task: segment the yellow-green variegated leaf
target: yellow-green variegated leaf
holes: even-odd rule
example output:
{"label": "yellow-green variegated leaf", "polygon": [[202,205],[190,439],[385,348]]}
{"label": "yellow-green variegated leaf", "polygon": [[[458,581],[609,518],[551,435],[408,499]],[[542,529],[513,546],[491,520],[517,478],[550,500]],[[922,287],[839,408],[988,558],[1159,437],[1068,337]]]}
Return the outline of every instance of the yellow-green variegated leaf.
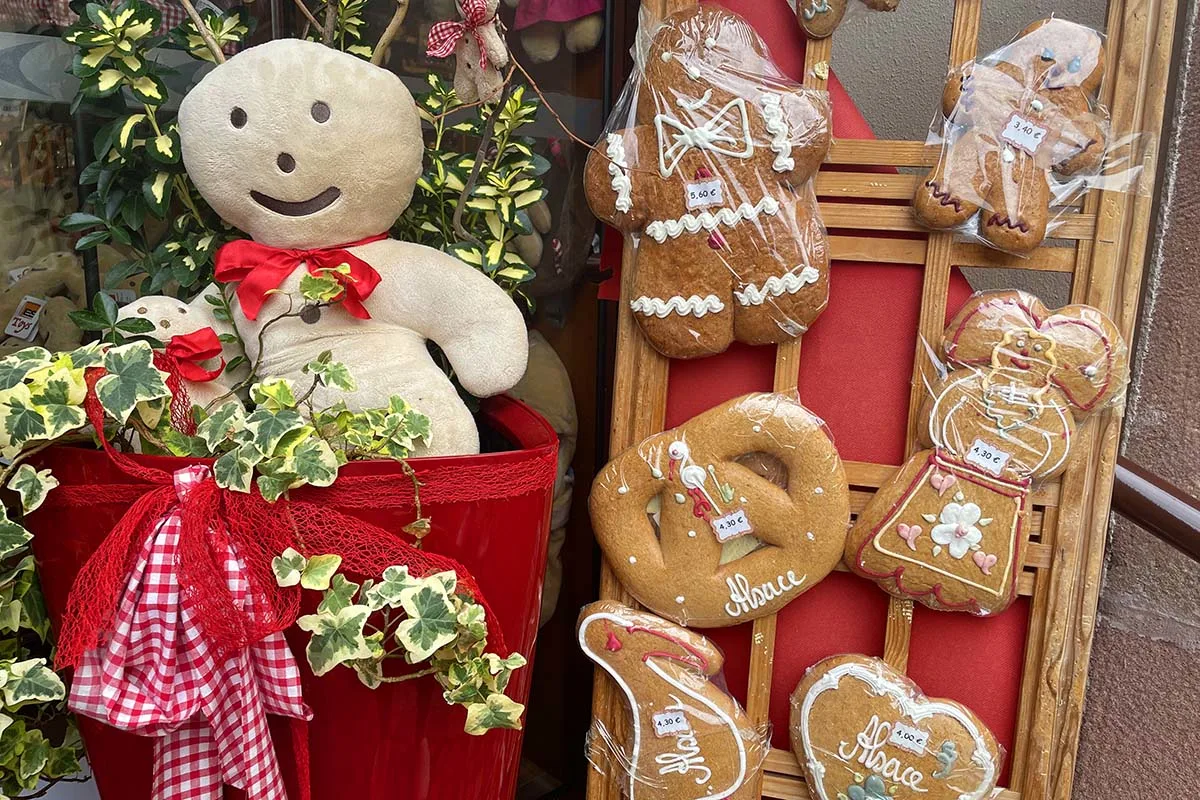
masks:
{"label": "yellow-green variegated leaf", "polygon": [[4,699],[9,711],[28,703],[59,700],[65,698],[65,686],[55,672],[47,667],[45,659],[37,658],[14,663],[8,670],[8,679],[3,688]]}
{"label": "yellow-green variegated leaf", "polygon": [[143,196],[153,212],[160,217],[165,213],[171,187],[171,175],[166,172],[159,172],[143,181]]}
{"label": "yellow-green variegated leaf", "polygon": [[132,75],[137,75],[143,71],[146,63],[135,55],[128,55],[120,58],[119,62],[126,73]]}
{"label": "yellow-green variegated leaf", "polygon": [[149,19],[145,19],[125,28],[123,32],[125,38],[135,40],[142,38],[151,34],[154,29],[153,22]]}
{"label": "yellow-green variegated leaf", "polygon": [[142,113],[132,114],[123,121],[114,140],[118,148],[122,150],[128,150],[132,141],[133,134],[136,127],[147,118],[147,114]]}
{"label": "yellow-green variegated leaf", "polygon": [[135,342],[131,344],[112,348],[105,352],[103,364],[107,372],[96,384],[96,393],[101,405],[110,417],[124,424],[138,403],[171,396],[165,381],[167,375],[154,367],[152,349],[144,342]]}
{"label": "yellow-green variegated leaf", "polygon": [[502,241],[494,241],[489,244],[486,253],[486,263],[490,265],[497,265],[502,263],[505,250],[505,243]]}
{"label": "yellow-green variegated leaf", "polygon": [[170,132],[168,132],[154,137],[147,142],[147,151],[155,160],[165,163],[174,163],[178,161],[180,156],[179,142],[177,137]]}
{"label": "yellow-green variegated leaf", "polygon": [[308,560],[306,566],[302,569],[300,581],[302,587],[309,590],[324,591],[330,587],[330,582],[342,563],[342,557],[335,554],[313,556]]}
{"label": "yellow-green variegated leaf", "polygon": [[518,209],[529,207],[540,201],[544,197],[545,193],[543,189],[533,189],[535,190],[525,191],[518,194],[513,198],[513,202]]}
{"label": "yellow-green variegated leaf", "polygon": [[361,605],[350,605],[335,612],[328,612],[303,616],[296,620],[300,629],[313,634],[306,648],[307,659],[315,675],[322,676],[339,664],[355,660],[372,658],[373,654],[364,637],[363,629],[371,612],[368,607]]}
{"label": "yellow-green variegated leaf", "polygon": [[81,58],[81,64],[90,69],[94,69],[100,66],[104,59],[113,52],[114,48],[112,45],[90,48]]}
{"label": "yellow-green variegated leaf", "polygon": [[278,586],[286,588],[298,585],[308,562],[304,556],[294,549],[289,547],[279,556],[273,558],[271,564],[272,570]]}
{"label": "yellow-green variegated leaf", "polygon": [[166,98],[165,88],[161,80],[151,75],[144,75],[129,82],[129,87],[136,98],[142,102],[157,105],[165,102]]}
{"label": "yellow-green variegated leaf", "polygon": [[117,90],[125,78],[124,74],[118,70],[114,69],[106,69],[100,71],[97,76],[97,88],[100,94],[107,94]]}

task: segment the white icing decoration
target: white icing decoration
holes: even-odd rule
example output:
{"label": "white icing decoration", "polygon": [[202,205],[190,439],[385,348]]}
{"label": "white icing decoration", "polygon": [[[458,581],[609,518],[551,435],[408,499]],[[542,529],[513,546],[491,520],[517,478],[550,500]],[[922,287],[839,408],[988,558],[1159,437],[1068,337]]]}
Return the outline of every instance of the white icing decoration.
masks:
{"label": "white icing decoration", "polygon": [[1034,98],[1031,102],[1031,108],[1035,111],[1039,112],[1043,110],[1044,106],[1043,102],[1039,99]]}
{"label": "white icing decoration", "polygon": [[663,320],[672,313],[684,316],[693,316],[700,318],[709,313],[717,313],[724,310],[725,304],[715,295],[710,294],[703,298],[693,295],[687,298],[680,296],[675,296],[665,300],[658,298],[646,296],[642,296],[631,301],[630,307],[636,313],[640,313],[646,316],[655,316]]}
{"label": "white icing decoration", "polygon": [[662,479],[663,475],[662,471],[656,467],[651,469],[651,474],[653,478],[658,479]]}
{"label": "white icing decoration", "polygon": [[623,495],[627,493],[628,491],[628,487],[623,485],[618,488],[618,494]]}
{"label": "white icing decoration", "polygon": [[793,571],[789,570],[785,575],[780,575],[773,581],[752,587],[746,577],[739,573],[726,580],[730,593],[730,602],[725,605],[725,612],[732,617],[738,617],[753,610],[757,609],[799,587],[804,583],[806,576],[796,577]]}
{"label": "white icing decoration", "polygon": [[701,72],[698,66],[689,62],[684,65],[685,72],[690,79],[697,80],[701,77]]}
{"label": "white icing decoration", "polygon": [[705,43],[707,47],[711,48],[716,46],[717,41],[714,37],[710,36],[705,39]]}
{"label": "white icing decoration", "polygon": [[635,556],[629,556],[629,560],[628,558],[630,564],[636,564],[637,560]]}
{"label": "white icing decoration", "polygon": [[686,601],[685,600],[684,596],[680,595],[675,598],[676,603],[678,604],[682,604]]}
{"label": "white icing decoration", "polygon": [[1011,163],[1015,161],[1015,154],[1010,148],[1006,147],[1003,152],[1002,155],[1003,160],[1007,163]]}
{"label": "white icing decoration", "polygon": [[[654,118],[659,154],[659,165],[661,177],[668,178],[673,174],[680,160],[689,149],[694,148],[741,159],[748,159],[753,156],[754,148],[749,126],[749,119],[744,98],[735,98],[722,107],[712,118],[697,127],[692,127],[669,115],[659,114]],[[726,131],[734,125],[734,135]]]}
{"label": "white icing decoration", "polygon": [[[899,758],[890,757],[883,751],[884,745],[889,743],[889,735],[893,730],[891,724],[880,720],[877,715],[873,715],[863,730],[855,738],[854,742],[840,742],[837,753],[842,759],[848,762],[856,760],[868,770],[917,792],[925,793],[929,790],[919,787],[925,776],[921,771],[913,767],[903,767]],[[917,750],[917,754],[923,754],[923,748]]]}
{"label": "white icing decoration", "polygon": [[631,194],[632,184],[628,171],[627,157],[622,136],[615,133],[610,133],[607,138],[607,145],[606,154],[610,160],[607,168],[612,178],[611,187],[617,195],[615,207],[618,211],[628,213],[632,208]]}
{"label": "white icing decoration", "polygon": [[689,530],[687,534],[689,538],[695,538],[697,534],[695,530]]}
{"label": "white icing decoration", "polygon": [[677,504],[681,504],[685,503],[686,499],[684,495],[680,493],[675,493],[674,498]]}
{"label": "white icing decoration", "polygon": [[677,104],[686,111],[694,111],[708,102],[712,94],[712,90],[710,87],[701,98],[694,100],[687,100],[683,98],[677,99]]}
{"label": "white icing decoration", "polygon": [[820,274],[816,267],[806,266],[799,272],[788,272],[781,276],[771,276],[763,284],[761,288],[754,284],[747,284],[744,290],[734,292],[736,300],[743,306],[760,305],[769,297],[777,297],[785,294],[794,294],[807,285],[815,284],[819,280]]}
{"label": "white icing decoration", "polygon": [[663,51],[660,57],[664,63],[671,61],[672,57],[672,53],[668,51]]}
{"label": "white icing decoration", "polygon": [[699,214],[685,214],[676,220],[656,220],[647,225],[645,230],[646,234],[660,244],[670,238],[674,239],[686,232],[694,234],[703,230],[711,232],[721,226],[734,227],[742,221],[756,219],[761,213],[773,216],[779,212],[779,203],[774,197],[765,197],[753,206],[745,202],[736,208],[722,208],[715,212],[704,211]]}
{"label": "white icing decoration", "polygon": [[917,722],[937,714],[945,714],[961,724],[975,744],[972,760],[984,773],[977,790],[960,794],[958,800],[981,800],[987,795],[996,773],[996,765],[989,752],[987,743],[978,727],[962,710],[950,704],[929,700],[921,696],[913,696],[908,688],[888,681],[878,668],[873,669],[858,663],[846,663],[836,666],[815,682],[803,700],[800,712],[801,739],[804,745],[804,755],[810,770],[817,779],[809,788],[822,800],[830,800],[823,783],[824,766],[815,753],[809,729],[809,723],[812,707],[819,695],[837,687],[843,676],[852,677],[864,683],[878,696],[889,695],[895,699],[903,715]]}
{"label": "white icing decoration", "polygon": [[762,431],[762,427],[761,425],[755,424],[752,428],[753,432],[757,433]]}
{"label": "white icing decoration", "polygon": [[814,493],[818,495],[822,495],[824,491],[822,487],[819,486],[814,488]]}
{"label": "white icing decoration", "polygon": [[[632,800],[642,795],[635,793],[639,778],[640,737],[641,733],[640,719],[641,711],[637,699],[628,683],[602,658],[589,648],[586,639],[587,628],[597,620],[607,620],[628,629],[634,622],[610,613],[601,612],[587,617],[579,625],[578,642],[582,651],[610,675],[621,689],[629,704],[632,716],[633,742],[630,754],[630,764],[634,767],[628,770],[629,779],[627,797]],[[668,684],[701,704],[713,714],[732,737],[737,747],[738,769],[737,774],[728,787],[711,796],[712,800],[723,800],[734,794],[743,784],[747,771],[747,755],[741,731],[733,719],[713,701],[699,694],[696,689],[680,683],[662,669],[651,657],[644,662],[646,667]],[[697,683],[693,677],[688,683]]]}
{"label": "white icing decoration", "polygon": [[815,539],[814,533],[812,531],[808,531],[807,533],[806,531],[806,538],[810,541],[814,541]]}
{"label": "white icing decoration", "polygon": [[761,100],[766,129],[772,136],[770,148],[777,154],[772,168],[780,173],[795,169],[795,160],[790,156],[791,148],[789,140],[789,128],[781,106],[782,99],[780,95],[775,93],[763,93]]}

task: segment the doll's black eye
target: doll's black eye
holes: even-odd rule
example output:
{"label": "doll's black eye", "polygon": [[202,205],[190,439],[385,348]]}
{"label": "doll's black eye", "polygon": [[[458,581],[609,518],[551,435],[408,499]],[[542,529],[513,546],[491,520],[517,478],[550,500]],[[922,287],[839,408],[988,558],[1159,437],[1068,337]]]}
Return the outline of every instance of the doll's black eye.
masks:
{"label": "doll's black eye", "polygon": [[325,102],[317,101],[311,106],[311,115],[314,120],[319,123],[323,123],[329,120],[331,113],[329,106]]}
{"label": "doll's black eye", "polygon": [[241,107],[234,107],[230,114],[230,120],[232,125],[236,128],[242,128],[247,124],[248,118],[247,114]]}

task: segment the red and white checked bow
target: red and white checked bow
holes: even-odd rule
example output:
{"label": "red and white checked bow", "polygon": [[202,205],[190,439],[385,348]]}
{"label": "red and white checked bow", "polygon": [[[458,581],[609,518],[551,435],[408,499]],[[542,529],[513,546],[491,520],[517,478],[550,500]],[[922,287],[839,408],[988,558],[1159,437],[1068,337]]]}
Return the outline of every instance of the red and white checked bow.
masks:
{"label": "red and white checked bow", "polygon": [[[120,729],[155,738],[154,800],[221,800],[223,783],[245,791],[249,800],[286,800],[286,794],[267,721],[268,712],[306,721],[313,715],[302,699],[300,672],[281,632],[273,633],[217,664],[188,605],[181,600],[178,566],[183,503],[190,492],[212,476],[208,466],[191,466],[174,472],[174,485],[179,501],[157,523],[130,571],[110,634],[100,646],[85,653],[75,674],[68,703],[71,709]],[[235,604],[248,615],[254,615],[245,565],[218,527],[210,528],[213,551],[224,554],[225,581]]]}
{"label": "red and white checked bow", "polygon": [[468,35],[474,35],[480,51],[480,68],[486,70],[488,66],[488,59],[485,44],[480,29],[493,24],[496,18],[495,14],[489,15],[486,0],[458,0],[458,5],[463,17],[462,21],[447,20],[436,23],[430,29],[427,47],[427,56],[445,58],[453,53],[459,41]]}

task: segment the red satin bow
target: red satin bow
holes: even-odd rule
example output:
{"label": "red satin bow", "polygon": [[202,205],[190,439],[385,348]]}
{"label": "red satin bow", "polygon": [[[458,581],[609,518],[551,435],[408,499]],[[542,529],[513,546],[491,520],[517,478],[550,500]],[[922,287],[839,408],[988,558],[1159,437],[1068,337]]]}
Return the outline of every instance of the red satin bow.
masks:
{"label": "red satin bow", "polygon": [[488,60],[485,45],[479,29],[495,21],[495,15],[489,16],[485,0],[458,0],[463,17],[463,22],[449,20],[436,23],[430,29],[427,47],[427,56],[444,58],[452,54],[459,41],[469,34],[474,36],[480,48],[480,69],[488,69]]}
{"label": "red satin bow", "polygon": [[340,297],[343,306],[353,317],[369,320],[370,316],[363,304],[381,280],[379,273],[363,260],[350,253],[349,249],[387,238],[384,233],[354,242],[331,247],[305,250],[276,248],[250,240],[235,240],[220,248],[215,259],[215,279],[220,282],[240,282],[236,290],[242,312],[250,320],[255,320],[268,292],[279,287],[301,262],[306,263],[309,274],[318,275],[321,269],[332,269],[344,264],[350,267],[349,275],[333,272],[328,273],[340,283],[344,290]]}
{"label": "red satin bow", "polygon": [[219,366],[212,370],[205,369],[201,362],[221,356],[222,347],[217,334],[211,327],[206,327],[189,334],[182,334],[172,337],[165,349],[166,355],[174,359],[179,375],[186,380],[199,383],[211,381],[218,377],[224,369],[226,362],[222,357]]}

